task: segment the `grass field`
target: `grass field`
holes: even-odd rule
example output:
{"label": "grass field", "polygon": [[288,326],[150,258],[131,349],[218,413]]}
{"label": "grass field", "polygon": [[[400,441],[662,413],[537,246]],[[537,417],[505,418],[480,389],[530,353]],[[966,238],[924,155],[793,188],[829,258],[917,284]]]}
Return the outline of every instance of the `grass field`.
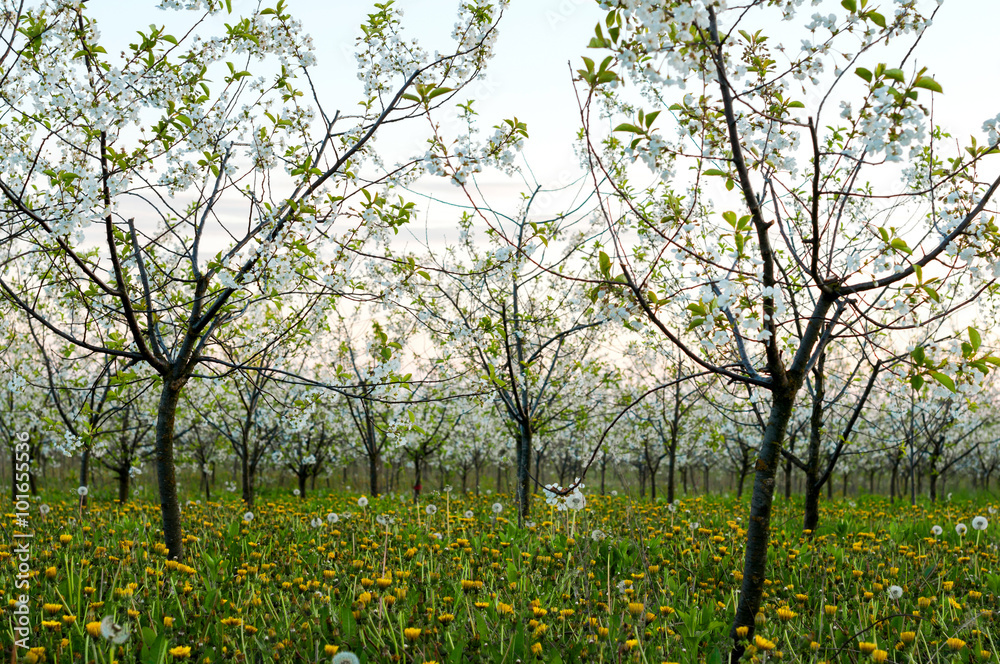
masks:
{"label": "grass field", "polygon": [[[182,564],[168,561],[160,541],[158,505],[93,501],[86,509],[68,499],[32,504],[28,588],[29,662],[330,662],[337,652],[352,651],[363,662],[722,662],[728,658],[730,626],[741,576],[744,506],[729,498],[694,498],[669,505],[590,495],[583,510],[556,511],[538,500],[531,528],[518,531],[509,497],[436,494],[418,506],[396,499],[339,495],[262,500],[250,516],[240,502],[189,503],[183,507],[187,550]],[[748,652],[756,661],[996,662],[1000,646],[1000,566],[994,499],[911,506],[866,499],[825,503],[818,533],[801,532],[801,505],[777,502],[765,601]],[[5,662],[17,635],[18,559],[11,538],[14,514],[7,514],[5,542],[0,548],[0,594]],[[976,516],[988,519],[985,531],[972,527]]]}

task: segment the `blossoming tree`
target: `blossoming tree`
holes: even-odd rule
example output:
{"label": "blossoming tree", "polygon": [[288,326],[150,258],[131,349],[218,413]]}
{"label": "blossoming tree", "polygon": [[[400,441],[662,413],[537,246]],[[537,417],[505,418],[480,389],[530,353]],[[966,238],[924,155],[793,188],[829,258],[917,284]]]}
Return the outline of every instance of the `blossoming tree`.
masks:
{"label": "blossoming tree", "polygon": [[[937,3],[897,3],[894,15],[884,15],[862,0],[844,0],[832,14],[800,18],[802,0],[729,4],[724,0],[684,1],[608,0],[606,16],[589,45],[601,53],[577,71],[587,166],[601,195],[607,231],[603,241],[601,301],[631,309],[630,325],[669,339],[696,365],[738,385],[765,404],[763,430],[757,452],[741,592],[732,631],[734,662],[743,654],[742,627],[752,637],[764,587],[772,500],[786,428],[801,387],[835,334],[875,348],[877,357],[896,352],[894,336],[948,315],[986,291],[1000,273],[1000,235],[990,205],[1000,181],[989,157],[996,153],[1000,118],[987,118],[983,135],[962,145],[935,122],[931,103],[943,88],[916,59],[924,56],[913,47],[930,24]],[[913,350],[908,373],[916,388],[929,380],[953,389],[969,375],[1000,361],[984,352],[973,329],[968,350],[956,361]],[[668,303],[687,305],[686,325],[701,341],[690,345],[660,309]],[[597,120],[610,117],[614,131],[600,133]]]}
{"label": "blossoming tree", "polygon": [[[410,215],[412,207],[390,195],[391,185],[421,171],[419,154],[395,166],[383,165],[372,144],[383,126],[428,114],[447,104],[479,73],[490,55],[502,3],[461,3],[452,50],[432,56],[405,35],[393,3],[377,5],[364,25],[356,49],[364,93],[346,104],[351,113],[335,112],[312,83],[315,63],[311,40],[281,0],[235,15],[230,0],[163,1],[160,8],[195,12],[177,36],[160,26],[145,27],[120,53],[109,52],[88,4],[65,0],[41,0],[35,3],[3,2],[3,77],[0,83],[4,120],[0,135],[0,189],[7,211],[0,225],[0,289],[18,309],[64,340],[88,350],[144,363],[161,379],[155,438],[158,483],[165,540],[172,558],[184,555],[174,473],[174,426],[178,399],[198,367],[226,366],[225,329],[248,312],[272,312],[253,340],[263,348],[297,326],[313,327],[336,299],[366,292],[353,261],[364,246],[376,251]],[[39,303],[44,297],[71,301],[86,314],[71,321],[50,320]]]}

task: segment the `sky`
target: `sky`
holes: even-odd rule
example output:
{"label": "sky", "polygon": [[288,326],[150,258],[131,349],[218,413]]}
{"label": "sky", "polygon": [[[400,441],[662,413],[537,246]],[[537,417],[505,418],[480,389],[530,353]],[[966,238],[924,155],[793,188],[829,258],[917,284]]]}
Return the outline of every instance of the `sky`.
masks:
{"label": "sky", "polygon": [[[573,147],[580,124],[571,71],[581,66],[581,56],[595,54],[585,48],[603,14],[594,0],[512,0],[502,19],[494,57],[482,79],[471,88],[485,135],[499,120],[515,116],[526,123],[530,136],[523,154],[537,180],[548,188],[567,185],[583,174]],[[935,118],[961,139],[980,131],[983,121],[1000,113],[1000,87],[993,83],[1000,61],[1000,52],[995,45],[995,26],[1000,23],[1000,3],[995,0],[946,0],[908,63],[929,67],[929,73],[944,87],[944,94],[933,95]],[[355,0],[288,0],[286,6],[314,37],[319,62],[313,71],[322,97],[328,101],[327,110],[350,112],[363,94],[354,55],[355,38],[373,5]],[[121,0],[91,0],[87,6],[96,16],[112,53],[116,42],[124,44],[133,39],[136,30],[152,23],[182,26],[190,20],[190,14],[157,10],[152,0],[129,2],[129,12],[121,12]],[[426,50],[447,52],[453,45],[450,35],[456,20],[458,3],[453,0],[397,0],[396,6],[403,10],[403,25],[409,36],[417,38]],[[513,213],[527,185],[497,173],[484,174],[478,181],[490,202]],[[414,188],[419,192],[461,202],[460,190],[443,178],[425,178]],[[379,145],[391,157],[394,147],[411,153],[422,149],[415,138],[389,132]],[[454,227],[455,211],[446,209],[424,217],[432,234]],[[801,11],[805,21],[814,12],[844,12],[838,0],[823,0],[813,8],[808,0]],[[247,13],[259,5],[255,0],[232,0],[234,14]],[[556,212],[566,199],[553,199],[536,206],[540,214]],[[779,41],[787,25],[777,21],[766,28]],[[895,0],[869,3],[890,15]],[[935,0],[925,0],[925,7],[934,8]],[[902,38],[899,45],[910,45],[911,38]],[[220,16],[216,28],[231,17]],[[835,103],[826,115],[834,115]]]}
{"label": "sky", "polygon": [[[512,0],[501,21],[495,57],[475,91],[480,117],[487,129],[501,119],[516,116],[527,123],[530,138],[524,153],[539,181],[567,183],[579,170],[572,144],[580,123],[570,72],[581,66],[581,56],[594,54],[585,47],[603,14],[594,0]],[[946,92],[935,97],[935,115],[943,125],[961,127],[960,136],[978,130],[984,120],[1000,112],[1000,89],[993,80],[1000,62],[1000,51],[995,46],[995,27],[1000,21],[1000,3],[995,0],[947,0],[917,49],[914,61],[927,67]],[[353,45],[373,4],[356,0],[287,0],[288,11],[301,20],[316,42],[318,84],[330,107],[348,112],[361,96]],[[158,11],[151,0],[128,2],[129,12],[121,12],[121,0],[91,0],[88,4],[108,41],[126,43],[150,23],[183,25],[184,13]],[[397,0],[395,5],[404,11],[403,28],[429,51],[447,51],[453,43],[449,35],[456,21],[458,3],[453,0]],[[801,14],[843,12],[837,0],[824,0],[816,7],[804,6]],[[258,3],[254,0],[232,0],[234,14],[251,11]],[[882,12],[889,14],[894,0],[881,0]],[[783,26],[778,22],[769,28],[779,36]],[[228,17],[220,16],[215,23],[222,24]],[[933,0],[925,0],[927,6],[933,7]]]}

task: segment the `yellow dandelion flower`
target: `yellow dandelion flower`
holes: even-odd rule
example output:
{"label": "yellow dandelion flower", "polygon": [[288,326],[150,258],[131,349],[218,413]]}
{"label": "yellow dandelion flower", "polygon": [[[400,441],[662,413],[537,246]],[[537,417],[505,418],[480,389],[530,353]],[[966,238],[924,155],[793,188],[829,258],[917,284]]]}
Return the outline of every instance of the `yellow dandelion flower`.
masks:
{"label": "yellow dandelion flower", "polygon": [[176,658],[181,658],[181,659],[190,657],[191,650],[191,646],[177,646],[169,649],[169,654]]}
{"label": "yellow dandelion flower", "polygon": [[966,642],[960,639],[953,637],[947,639],[946,644],[949,649],[955,651],[960,651],[966,646]]}
{"label": "yellow dandelion flower", "polygon": [[417,640],[420,636],[423,631],[419,628],[414,628],[410,627],[404,629],[404,637],[408,640],[413,641]]}
{"label": "yellow dandelion flower", "polygon": [[755,635],[754,644],[757,649],[767,651],[773,650],[777,646],[774,642],[769,640],[765,638],[760,635]]}

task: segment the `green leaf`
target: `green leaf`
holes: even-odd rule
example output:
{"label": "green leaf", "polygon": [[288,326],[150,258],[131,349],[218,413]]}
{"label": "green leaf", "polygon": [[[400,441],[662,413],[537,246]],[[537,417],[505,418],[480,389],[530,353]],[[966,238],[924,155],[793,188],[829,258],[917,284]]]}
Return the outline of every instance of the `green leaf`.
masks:
{"label": "green leaf", "polygon": [[426,96],[428,101],[436,97],[447,93],[452,91],[452,88],[444,87],[437,87]]}
{"label": "green leaf", "polygon": [[867,13],[866,17],[879,27],[883,29],[886,27],[886,22],[885,17],[881,14],[875,11],[871,11]]}
{"label": "green leaf", "polygon": [[623,131],[634,133],[643,134],[645,133],[645,130],[632,124],[628,123],[622,123],[613,129],[614,132]]}
{"label": "green leaf", "polygon": [[342,607],[340,614],[340,619],[343,635],[347,639],[353,639],[354,635],[357,634],[357,625],[349,605],[346,605]]}
{"label": "green leaf", "polygon": [[866,68],[858,67],[855,71],[856,74],[867,82],[871,82],[873,77],[872,72]]}
{"label": "green leaf", "polygon": [[899,238],[894,238],[890,243],[891,247],[907,254],[908,255],[912,254],[912,251],[908,248],[907,244],[903,239]]}
{"label": "green leaf", "polygon": [[956,392],[954,381],[948,376],[940,372],[935,371],[931,371],[930,374],[934,379],[944,386],[950,391],[954,393]]}
{"label": "green leaf", "polygon": [[916,347],[910,354],[911,357],[918,366],[922,366],[924,363],[926,358],[925,353],[923,347]]}
{"label": "green leaf", "polygon": [[981,358],[987,362],[995,366],[1000,366],[1000,357],[992,356],[988,356]]}
{"label": "green leaf", "polygon": [[602,275],[606,277],[610,277],[611,261],[609,256],[602,250],[599,255],[600,271]]}
{"label": "green leaf", "polygon": [[932,78],[925,76],[919,76],[913,84],[914,87],[926,89],[933,92],[942,93],[943,91],[942,87]]}
{"label": "green leaf", "polygon": [[789,108],[804,108],[805,106],[802,102],[798,101],[792,101],[787,104],[788,109]]}
{"label": "green leaf", "polygon": [[706,308],[702,304],[698,303],[689,303],[686,308],[690,311],[700,316],[706,316],[707,314]]}
{"label": "green leaf", "polygon": [[973,327],[970,326],[968,329],[970,339],[972,347],[974,351],[978,350],[981,345],[982,341],[980,333]]}
{"label": "green leaf", "polygon": [[857,11],[857,5],[855,0],[842,0],[841,4],[844,8],[853,13]]}
{"label": "green leaf", "polygon": [[910,378],[910,383],[914,390],[920,390],[924,383],[924,378],[920,375],[915,375]]}
{"label": "green leaf", "polygon": [[712,168],[713,169],[708,169],[704,171],[704,174],[708,176],[727,176],[728,174],[720,169],[716,169]]}
{"label": "green leaf", "polygon": [[886,77],[901,83],[905,83],[905,76],[904,72],[900,69],[896,68],[893,68],[885,70],[884,75]]}

